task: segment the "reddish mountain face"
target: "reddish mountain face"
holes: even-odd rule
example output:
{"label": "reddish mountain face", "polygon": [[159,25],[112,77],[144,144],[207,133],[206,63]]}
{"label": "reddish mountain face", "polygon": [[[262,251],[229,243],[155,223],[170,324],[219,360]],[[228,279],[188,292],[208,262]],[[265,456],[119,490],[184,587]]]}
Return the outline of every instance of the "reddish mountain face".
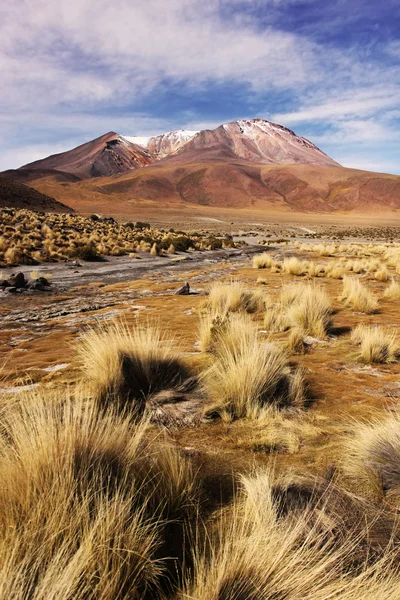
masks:
{"label": "reddish mountain face", "polygon": [[87,208],[91,202],[106,202],[105,197],[130,202],[137,200],[155,202],[164,205],[169,202],[195,205],[243,208],[259,206],[287,210],[325,212],[355,210],[398,210],[400,206],[400,177],[343,168],[308,140],[280,125],[260,119],[251,119],[224,124],[213,130],[193,131],[179,130],[151,137],[125,137],[112,132],[67,152],[49,157],[3,175],[20,182],[29,181],[35,188],[79,209],[79,201]]}
{"label": "reddish mountain face", "polygon": [[242,159],[248,163],[261,164],[310,164],[324,166],[341,166],[325,154],[310,141],[297,135],[292,131],[280,125],[261,119],[243,120],[222,125],[214,130],[202,130],[178,150],[174,157],[174,161],[183,160],[192,160],[216,159],[227,161]]}
{"label": "reddish mountain face", "polygon": [[69,151],[53,155],[47,158],[33,162],[17,170],[27,172],[27,176],[31,180],[33,171],[37,172],[39,177],[48,176],[52,170],[55,176],[59,177],[60,173],[73,175],[79,179],[84,179],[94,177],[108,176],[151,164],[153,160],[147,150],[142,147],[128,141],[114,132],[111,132]]}
{"label": "reddish mountain face", "polygon": [[58,181],[70,181],[73,176],[78,180],[115,175],[166,160],[177,162],[197,162],[211,159],[225,161],[243,161],[256,164],[310,164],[324,166],[340,166],[309,141],[296,135],[289,129],[262,119],[253,119],[234,122],[222,125],[214,130],[193,131],[179,130],[147,138],[124,136],[111,132],[76,148],[23,166],[19,169],[3,173],[9,178],[24,182],[51,176]]}

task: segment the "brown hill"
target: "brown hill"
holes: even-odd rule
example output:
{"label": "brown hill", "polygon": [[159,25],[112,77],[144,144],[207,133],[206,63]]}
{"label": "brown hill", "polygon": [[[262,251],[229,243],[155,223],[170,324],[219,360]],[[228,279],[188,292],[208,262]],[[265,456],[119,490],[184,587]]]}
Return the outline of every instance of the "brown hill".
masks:
{"label": "brown hill", "polygon": [[400,176],[375,173],[340,167],[324,167],[316,165],[258,165],[242,162],[215,161],[191,163],[179,163],[171,160],[160,162],[149,167],[110,177],[61,184],[50,177],[33,183],[37,189],[52,195],[78,209],[93,210],[100,205],[104,207],[119,203],[126,206],[126,211],[139,202],[150,202],[164,208],[172,204],[191,206],[272,209],[290,211],[315,212],[393,210],[400,208]]}
{"label": "brown hill", "polygon": [[297,135],[289,129],[280,125],[261,119],[250,119],[224,124],[213,130],[204,130],[199,132],[186,143],[172,156],[167,159],[174,162],[207,160],[214,159],[229,161],[241,159],[247,163],[264,164],[312,164],[324,166],[341,166],[325,154],[310,141]]}
{"label": "brown hill", "polygon": [[[66,180],[66,174],[74,176],[79,179],[108,176],[151,164],[153,160],[147,150],[142,147],[128,141],[114,132],[110,132],[102,136],[71,150],[48,157],[28,164],[17,170],[20,177],[26,181],[31,181],[35,171],[37,172],[37,178],[53,174]],[[8,176],[15,179],[12,172],[8,171]]]}
{"label": "brown hill", "polygon": [[53,198],[43,194],[36,190],[23,184],[13,181],[0,176],[0,208],[4,207],[21,209],[23,208],[43,212],[72,212],[71,208],[57,201]]}
{"label": "brown hill", "polygon": [[202,162],[216,159],[220,161],[235,161],[258,164],[314,164],[324,166],[340,166],[311,142],[280,125],[261,119],[251,119],[224,124],[213,130],[193,131],[175,131],[148,138],[138,137],[127,137],[111,132],[71,150],[30,163],[16,170],[8,170],[3,175],[21,182],[27,182],[37,179],[52,176],[59,181],[71,181],[71,177],[78,179],[109,176],[134,170],[157,162],[170,161],[175,163]]}

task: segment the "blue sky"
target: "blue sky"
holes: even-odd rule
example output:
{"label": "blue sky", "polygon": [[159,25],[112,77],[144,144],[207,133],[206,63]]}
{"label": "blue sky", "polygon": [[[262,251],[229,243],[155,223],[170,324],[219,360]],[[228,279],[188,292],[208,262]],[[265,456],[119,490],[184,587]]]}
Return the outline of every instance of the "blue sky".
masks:
{"label": "blue sky", "polygon": [[68,149],[111,130],[127,135],[148,135],[179,128],[196,129],[217,127],[220,123],[243,118],[261,117],[278,122],[309,138],[334,159],[346,166],[400,174],[400,4],[398,0],[301,0],[103,0],[15,0],[0,5],[0,62],[1,74],[0,115],[0,169],[14,168],[33,160]]}

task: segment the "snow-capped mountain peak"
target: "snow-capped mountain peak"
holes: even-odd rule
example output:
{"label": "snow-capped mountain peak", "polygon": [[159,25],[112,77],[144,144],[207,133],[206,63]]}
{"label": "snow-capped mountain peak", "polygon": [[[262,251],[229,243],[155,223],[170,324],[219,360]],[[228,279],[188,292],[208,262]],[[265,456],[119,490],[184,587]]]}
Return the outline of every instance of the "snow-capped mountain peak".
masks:
{"label": "snow-capped mountain peak", "polygon": [[187,130],[182,129],[163,133],[156,136],[122,136],[127,140],[148,150],[156,159],[160,159],[170,155],[177,151],[196,135],[199,131]]}

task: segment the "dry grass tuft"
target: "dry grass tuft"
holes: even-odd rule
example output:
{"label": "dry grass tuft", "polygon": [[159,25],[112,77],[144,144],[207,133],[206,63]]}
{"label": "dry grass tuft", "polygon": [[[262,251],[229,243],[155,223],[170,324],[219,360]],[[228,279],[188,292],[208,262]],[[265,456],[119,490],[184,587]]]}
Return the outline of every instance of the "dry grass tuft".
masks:
{"label": "dry grass tuft", "polygon": [[268,253],[263,253],[261,254],[255,255],[253,258],[252,265],[253,263],[253,268],[260,269],[271,268],[272,264],[273,264],[273,260],[270,254]]}
{"label": "dry grass tuft", "polygon": [[363,312],[369,314],[376,312],[378,308],[378,302],[373,293],[360,282],[360,280],[354,277],[346,276],[343,279],[343,292],[339,299],[344,300],[346,305],[352,308],[353,310]]}
{"label": "dry grass tuft", "polygon": [[257,328],[251,317],[246,314],[241,314],[229,313],[224,317],[217,316],[213,317],[208,312],[200,319],[199,338],[200,350],[203,352],[211,352],[216,353],[222,343],[228,348],[229,346],[233,351],[243,343],[250,343],[257,335]]}
{"label": "dry grass tuft", "polygon": [[331,321],[332,307],[326,292],[321,288],[310,286],[305,286],[297,301],[293,302],[287,309],[286,314],[286,319],[288,324],[291,328],[295,328],[303,332],[304,335],[309,335],[319,337],[325,337],[331,326]]}
{"label": "dry grass tuft", "polygon": [[180,387],[191,375],[189,369],[177,355],[172,352],[158,329],[149,327],[131,329],[124,323],[116,323],[110,326],[105,326],[90,330],[78,344],[77,351],[83,372],[98,403],[104,407],[115,404],[122,410],[131,412],[139,417],[144,413],[146,401],[151,395],[165,389]]}
{"label": "dry grass tuft", "polygon": [[342,468],[344,472],[352,481],[355,488],[366,496],[379,500],[389,495],[399,507],[400,495],[400,420],[398,415],[389,415],[382,421],[378,421],[366,424],[359,424],[356,429],[354,437],[344,442],[343,451]]}
{"label": "dry grass tuft", "polygon": [[331,319],[332,309],[330,301],[325,291],[320,287],[308,284],[300,284],[302,285],[291,284],[282,289],[277,303],[266,310],[264,317],[264,325],[267,330],[271,332],[280,332],[292,328],[302,333],[303,337],[307,335],[319,337],[325,337],[331,326]]}
{"label": "dry grass tuft", "polygon": [[386,330],[382,327],[376,326],[367,326],[360,324],[353,331],[351,337],[352,343],[360,347],[360,359],[366,363],[388,363],[397,361],[400,353],[400,345],[399,341],[394,333]]}
{"label": "dry grass tuft", "polygon": [[7,598],[64,599],[106,600],[157,597],[160,589],[166,590],[178,575],[185,541],[190,546],[190,530],[197,517],[198,493],[191,469],[186,461],[160,437],[149,445],[151,437],[146,425],[135,426],[111,411],[99,414],[95,407],[82,398],[46,398],[33,394],[2,414],[0,421],[3,435],[0,445],[0,558],[2,566],[0,577],[1,596]]}
{"label": "dry grass tuft", "polygon": [[308,269],[308,265],[307,261],[302,261],[295,257],[291,257],[289,258],[285,258],[282,265],[282,271],[288,274],[296,275],[297,276],[301,276],[307,274]]}
{"label": "dry grass tuft", "polygon": [[382,265],[380,269],[376,271],[375,275],[375,279],[378,281],[386,282],[390,279],[390,275],[389,271],[386,266]]}
{"label": "dry grass tuft", "polygon": [[264,305],[263,295],[260,291],[248,289],[244,284],[239,281],[233,281],[229,283],[215,283],[211,286],[206,306],[213,316],[224,316],[229,312],[241,312],[254,313],[263,309]]}
{"label": "dry grass tuft", "polygon": [[392,279],[390,285],[386,288],[384,293],[384,297],[392,300],[396,300],[400,299],[400,283]]}
{"label": "dry grass tuft", "polygon": [[259,419],[270,405],[274,405],[278,407],[291,406],[303,406],[305,399],[304,379],[301,370],[292,373],[289,367],[286,352],[274,343],[263,343],[259,341],[256,332],[246,339],[242,338],[234,345],[222,338],[219,344],[215,363],[203,373],[203,381],[206,392],[212,401],[212,405],[207,410],[208,415],[218,416],[227,421],[237,418]]}
{"label": "dry grass tuft", "polygon": [[388,561],[379,563],[374,567],[368,567],[365,563],[357,570],[353,566],[360,541],[358,537],[350,534],[339,543],[335,543],[335,530],[340,529],[332,514],[326,514],[322,501],[317,517],[310,522],[311,511],[307,506],[293,518],[278,516],[269,473],[261,473],[251,477],[241,477],[242,492],[229,514],[223,513],[212,539],[212,550],[197,558],[193,575],[179,600],[298,600],[302,599],[323,600],[375,600],[379,598],[395,600],[400,588],[397,577],[390,574]]}

